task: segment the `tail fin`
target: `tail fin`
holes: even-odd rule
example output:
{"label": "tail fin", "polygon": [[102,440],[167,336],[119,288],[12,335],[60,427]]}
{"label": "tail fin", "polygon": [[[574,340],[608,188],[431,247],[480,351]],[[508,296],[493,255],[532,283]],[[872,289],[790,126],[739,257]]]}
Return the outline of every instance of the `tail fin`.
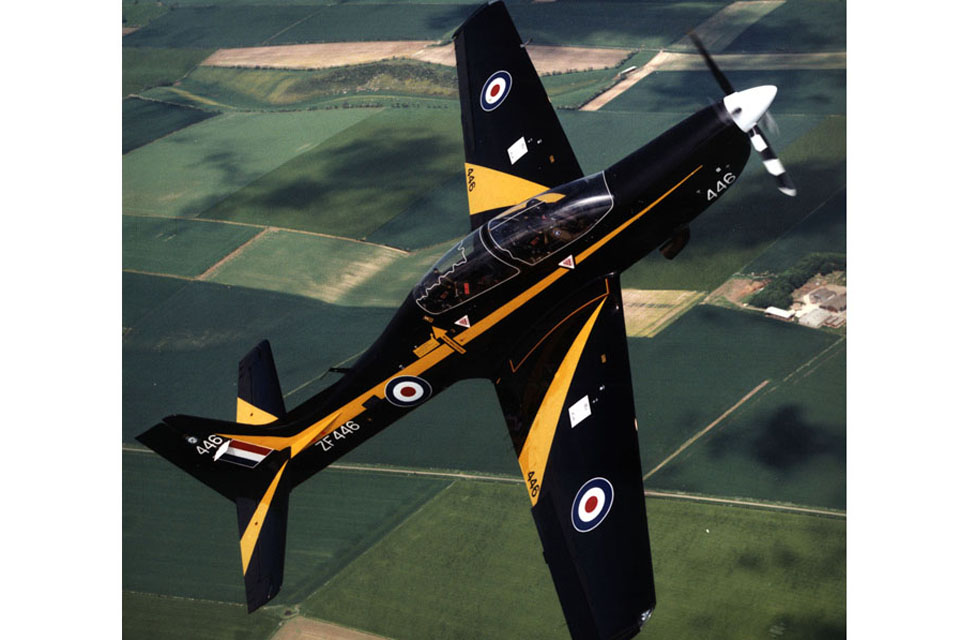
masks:
{"label": "tail fin", "polygon": [[250,351],[239,363],[237,409],[237,423],[259,425],[269,423],[285,416],[285,409],[281,390],[269,342],[264,339]]}
{"label": "tail fin", "polygon": [[216,435],[236,430],[236,423],[177,415],[166,418],[159,424],[137,437],[139,441],[236,504],[239,527],[241,555],[248,610],[252,612],[273,598],[279,591],[283,577],[286,528],[289,494],[292,487],[287,471],[290,454],[289,448],[278,450]]}

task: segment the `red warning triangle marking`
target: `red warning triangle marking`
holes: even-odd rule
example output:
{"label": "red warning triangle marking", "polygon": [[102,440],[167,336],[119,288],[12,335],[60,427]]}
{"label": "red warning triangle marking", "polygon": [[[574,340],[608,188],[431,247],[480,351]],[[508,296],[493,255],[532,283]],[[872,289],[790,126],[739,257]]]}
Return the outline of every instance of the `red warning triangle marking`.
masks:
{"label": "red warning triangle marking", "polygon": [[463,317],[457,320],[454,324],[460,326],[467,328],[471,326],[468,316],[464,315]]}
{"label": "red warning triangle marking", "polygon": [[559,262],[559,266],[569,269],[574,269],[576,265],[575,266],[575,261],[573,255],[571,254]]}

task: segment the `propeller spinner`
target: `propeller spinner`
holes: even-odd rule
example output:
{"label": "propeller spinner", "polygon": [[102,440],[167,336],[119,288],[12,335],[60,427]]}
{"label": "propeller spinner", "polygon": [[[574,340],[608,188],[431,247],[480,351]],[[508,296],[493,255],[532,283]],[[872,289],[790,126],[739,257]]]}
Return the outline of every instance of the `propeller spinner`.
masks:
{"label": "propeller spinner", "polygon": [[760,121],[773,123],[767,111],[777,92],[777,87],[770,85],[761,86],[738,92],[718,67],[697,36],[691,32],[689,36],[725,94],[724,104],[736,124],[749,135],[752,146],[760,155],[766,171],[776,178],[779,190],[786,195],[791,197],[797,195],[797,190],[778,157],[770,145],[765,135],[758,125]]}

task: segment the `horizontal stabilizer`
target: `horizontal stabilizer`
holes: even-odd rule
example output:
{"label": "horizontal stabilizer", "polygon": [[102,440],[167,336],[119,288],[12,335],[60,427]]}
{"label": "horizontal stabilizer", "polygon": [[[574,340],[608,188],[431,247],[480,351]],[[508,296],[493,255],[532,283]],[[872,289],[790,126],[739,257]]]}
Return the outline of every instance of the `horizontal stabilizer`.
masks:
{"label": "horizontal stabilizer", "polygon": [[285,474],[290,455],[289,448],[279,450],[219,435],[236,430],[236,423],[177,415],[169,417],[136,438],[142,443],[236,504],[239,528],[242,567],[245,581],[248,610],[253,611],[273,598],[279,591],[283,578],[286,527],[290,487],[289,474]]}

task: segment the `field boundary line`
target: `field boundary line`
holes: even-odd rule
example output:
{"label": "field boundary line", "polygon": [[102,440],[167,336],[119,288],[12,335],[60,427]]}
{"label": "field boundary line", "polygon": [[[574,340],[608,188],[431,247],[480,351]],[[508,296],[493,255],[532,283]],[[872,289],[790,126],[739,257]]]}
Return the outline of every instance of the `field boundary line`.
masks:
{"label": "field boundary line", "polygon": [[272,233],[272,228],[268,227],[262,230],[244,242],[218,261],[212,265],[197,277],[197,280],[204,281],[216,274],[224,265],[233,260],[243,253],[248,247],[269,233]]}
{"label": "field boundary line", "polygon": [[[405,475],[424,476],[442,478],[453,480],[474,480],[500,482],[505,483],[524,484],[523,479],[519,477],[515,478],[511,477],[494,475],[476,474],[454,471],[435,471],[415,468],[333,463],[328,466],[329,469]],[[154,451],[145,447],[123,444],[122,450],[134,453],[142,453],[157,455]]]}
{"label": "field boundary line", "polygon": [[[172,216],[159,214],[145,210],[138,210],[134,208],[123,209],[122,215],[137,218],[146,218],[214,223],[254,228],[312,236],[345,241],[379,248],[399,253],[403,255],[411,255],[415,252],[396,247],[364,240],[320,232],[282,227],[239,221],[215,219],[200,217]],[[446,242],[431,246],[447,246]]]}
{"label": "field boundary line", "polygon": [[187,276],[176,274],[160,272],[154,272],[129,268],[123,268],[122,273],[129,273],[161,277],[167,277],[191,282],[197,280],[196,276]]}
{"label": "field boundary line", "polygon": [[740,400],[707,426],[686,441],[675,451],[660,463],[653,469],[643,476],[642,480],[646,481],[656,472],[676,457],[696,441],[711,430],[742,405],[769,384],[770,380],[766,379],[745,395]]}
{"label": "field boundary line", "polygon": [[[645,489],[643,494],[650,497],[676,499],[780,510],[846,518],[846,511],[823,509],[733,498],[727,498]],[[426,476],[457,480],[473,480],[520,484],[524,484],[522,478],[456,472],[431,471],[412,468],[402,468],[345,464],[329,464],[330,469],[392,474]],[[122,450],[130,452],[158,455],[153,451],[144,447],[123,445]],[[411,517],[453,484],[453,482],[424,503],[407,518]],[[391,530],[392,532],[406,521],[406,519]]]}
{"label": "field boundary line", "polygon": [[845,342],[845,336],[842,336],[802,364],[788,375],[784,378],[782,382],[786,382],[806,368],[813,365],[816,361],[827,354],[830,350],[844,342]]}
{"label": "field boundary line", "polygon": [[318,10],[294,22],[271,36],[260,43],[262,45],[267,45],[274,39],[287,31],[317,15],[324,9],[320,7]]}
{"label": "field boundary line", "polygon": [[775,503],[745,500],[740,499],[703,496],[680,493],[651,490],[645,490],[645,496],[670,499],[675,499],[740,506],[745,506],[794,512],[799,513],[830,516],[845,519],[846,515],[845,511],[841,511],[791,505],[786,505]]}

